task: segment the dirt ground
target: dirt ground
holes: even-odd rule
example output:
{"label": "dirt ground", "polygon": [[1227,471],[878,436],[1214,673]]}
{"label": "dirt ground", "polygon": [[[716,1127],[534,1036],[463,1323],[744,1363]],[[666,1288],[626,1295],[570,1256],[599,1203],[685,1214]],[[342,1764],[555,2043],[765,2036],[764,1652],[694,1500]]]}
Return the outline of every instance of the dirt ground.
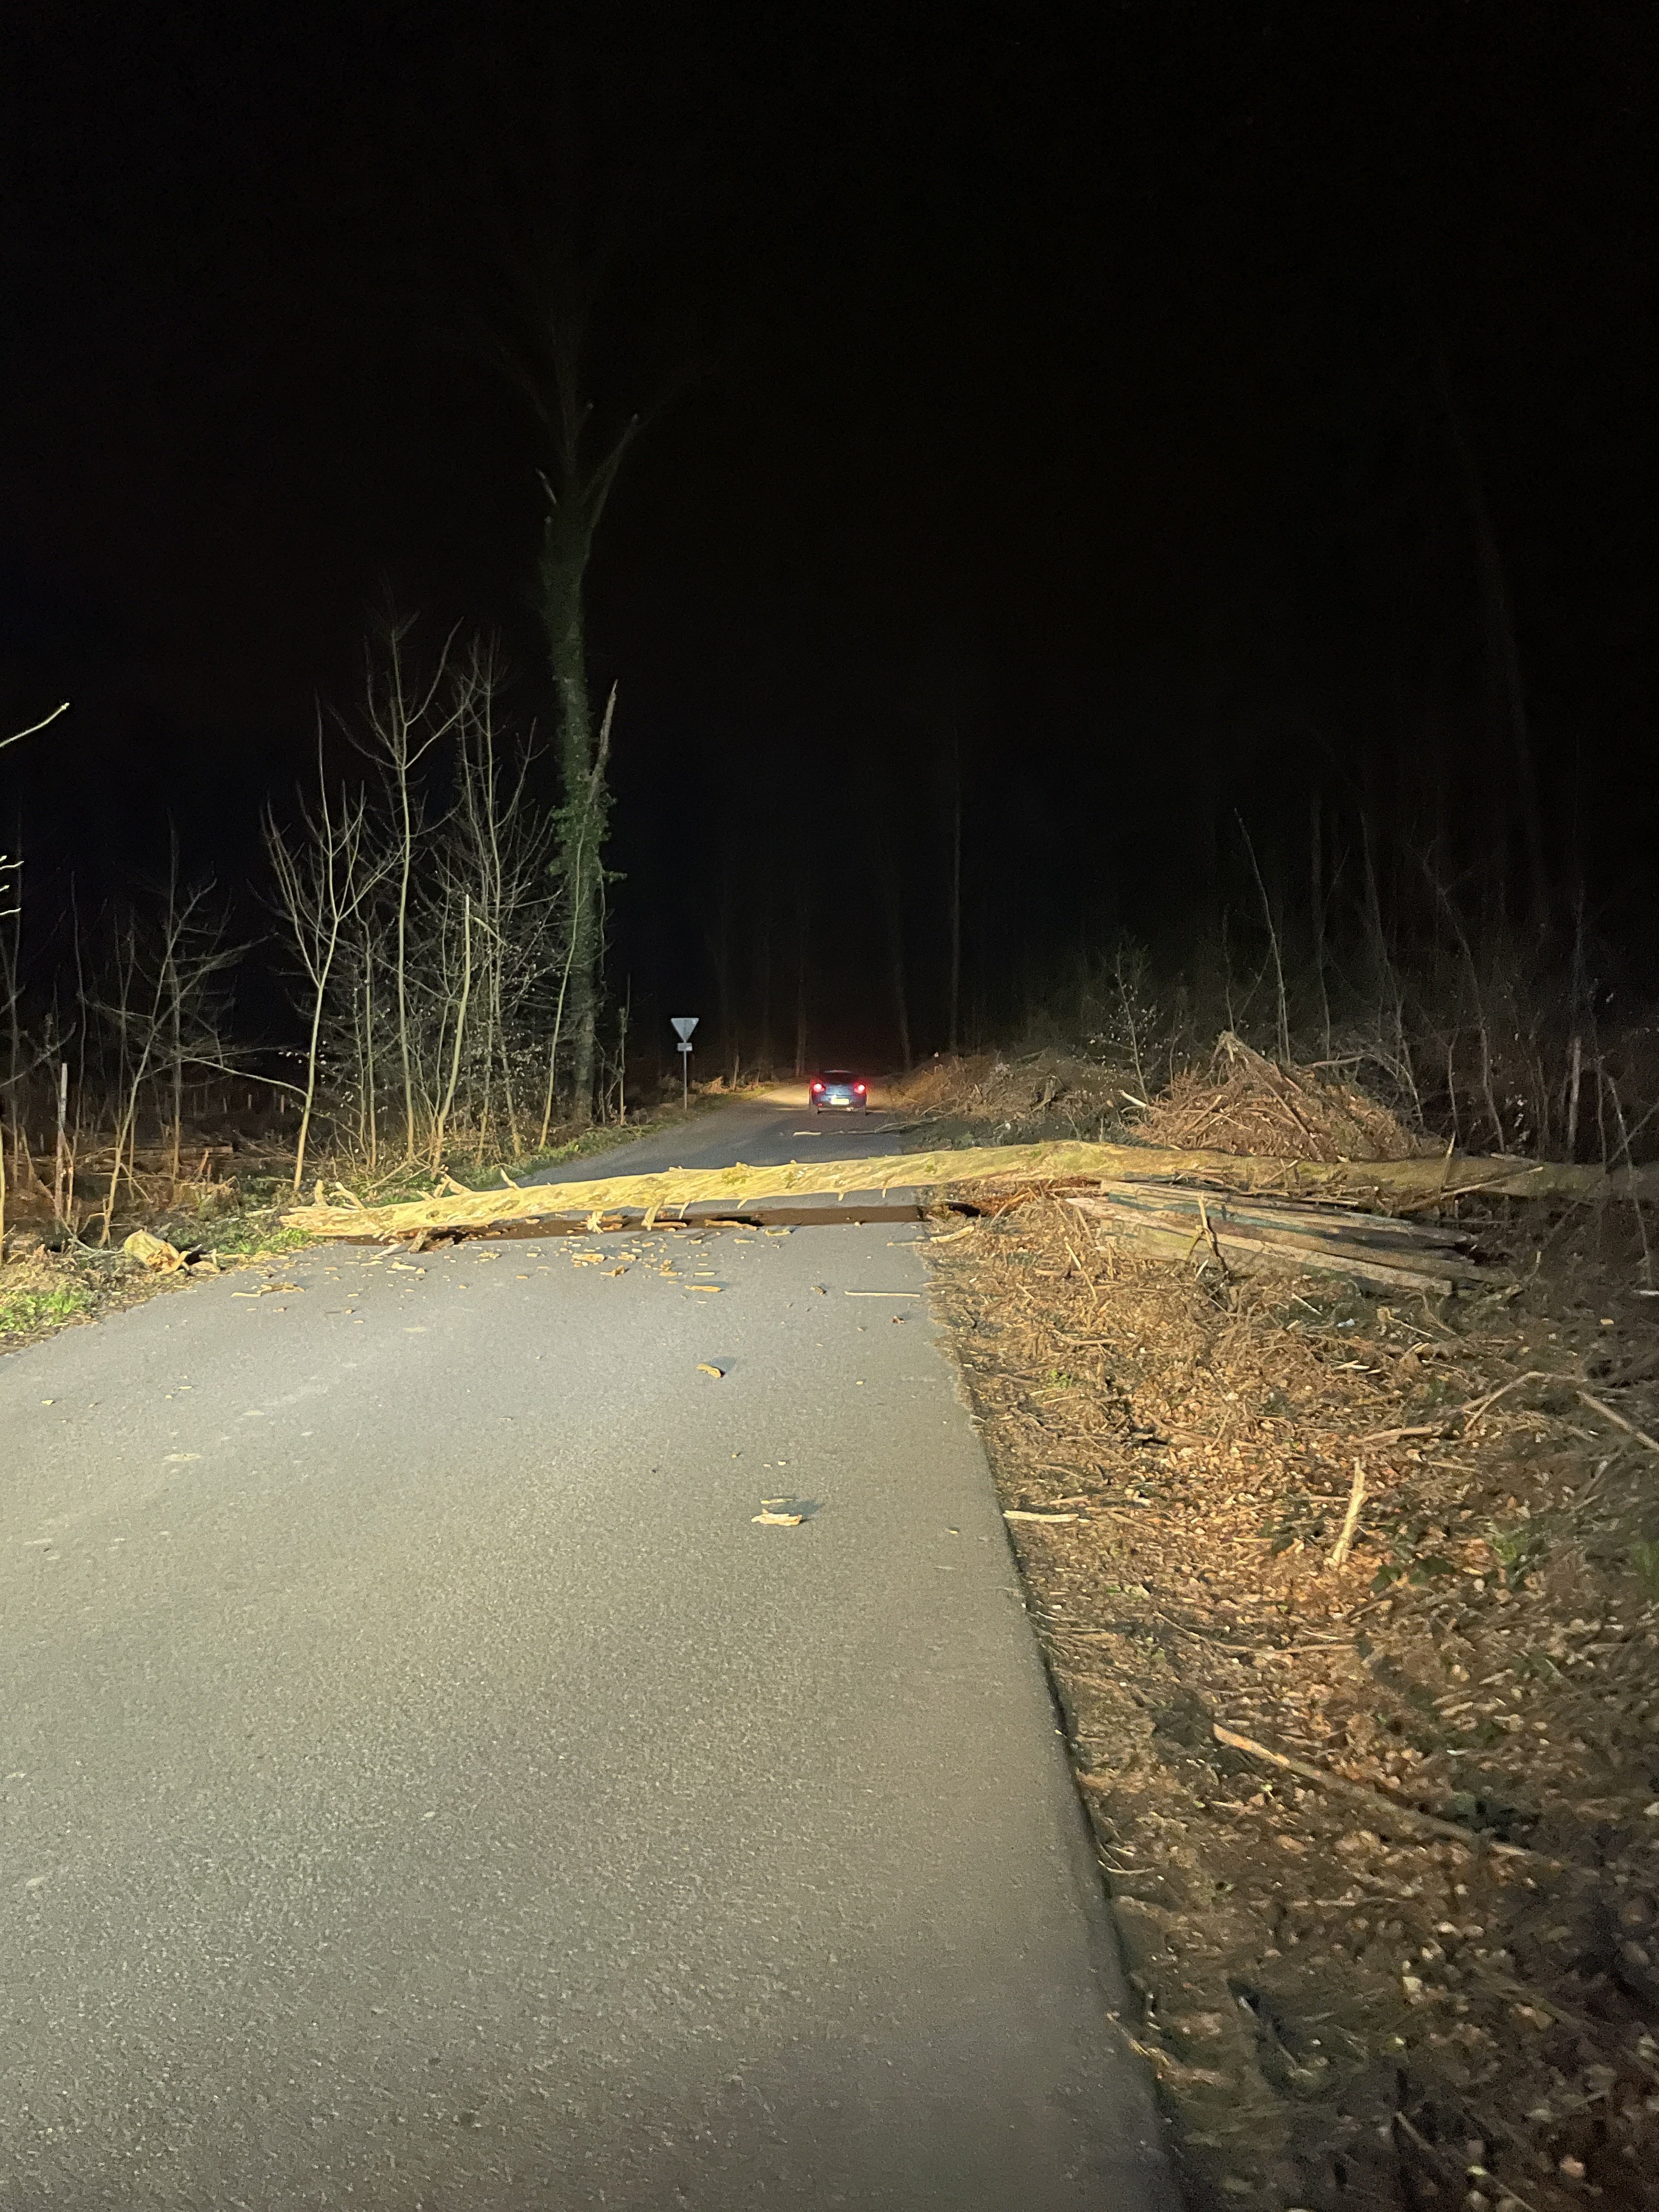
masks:
{"label": "dirt ground", "polygon": [[[1550,2212],[1592,2199],[1609,2208],[1659,2203],[1659,1447],[1617,1424],[1659,1430],[1659,1301],[1648,1298],[1628,1210],[1540,1218],[1540,1209],[1488,1210],[1480,1227],[1507,1285],[1480,1298],[1384,1304],[1322,1279],[1235,1279],[1095,1246],[1084,1217],[1054,1194],[988,1215],[938,1249],[938,1300],[1010,1515],[1010,1526],[1100,1847],[1140,2014],[1124,2024],[1157,2070],[1194,2204],[1265,2208],[1460,2207],[1469,2212]],[[1349,1559],[1332,1566],[1358,1471],[1364,1487]],[[1217,1727],[1311,1770],[1301,1776],[1218,1740]]]}

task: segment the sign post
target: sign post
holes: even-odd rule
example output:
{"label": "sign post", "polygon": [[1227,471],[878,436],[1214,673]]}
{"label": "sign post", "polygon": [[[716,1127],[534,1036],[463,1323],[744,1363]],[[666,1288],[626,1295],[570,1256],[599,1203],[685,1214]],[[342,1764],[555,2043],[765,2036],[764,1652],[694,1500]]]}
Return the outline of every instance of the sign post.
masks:
{"label": "sign post", "polygon": [[690,1038],[700,1020],[698,1017],[677,1017],[669,1018],[679,1039],[678,1049],[682,1058],[683,1077],[683,1109],[689,1112],[689,1076],[690,1057],[693,1049]]}

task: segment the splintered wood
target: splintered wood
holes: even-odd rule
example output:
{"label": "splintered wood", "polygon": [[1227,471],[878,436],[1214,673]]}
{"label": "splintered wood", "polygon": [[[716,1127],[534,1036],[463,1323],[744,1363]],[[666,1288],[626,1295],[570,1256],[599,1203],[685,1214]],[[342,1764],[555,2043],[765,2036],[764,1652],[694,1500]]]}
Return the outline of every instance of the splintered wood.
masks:
{"label": "splintered wood", "polygon": [[1051,1140],[1027,1145],[935,1150],[868,1158],[667,1171],[584,1182],[467,1191],[375,1206],[319,1201],[284,1212],[283,1225],[325,1237],[375,1238],[507,1231],[537,1224],[622,1222],[641,1228],[690,1209],[726,1214],[822,1201],[828,1218],[849,1197],[903,1193],[918,1200],[971,1184],[1093,1186],[1107,1194],[1123,1184],[1204,1184],[1204,1204],[1212,1205],[1211,1189],[1234,1199],[1259,1193],[1292,1199],[1314,1194],[1380,1211],[1425,1207],[1474,1190],[1514,1197],[1659,1196],[1659,1167],[1605,1172],[1599,1169],[1504,1158],[1288,1159],[1135,1146]]}
{"label": "splintered wood", "polygon": [[1440,1292],[1491,1279],[1492,1272],[1475,1256],[1474,1236],[1460,1228],[1397,1219],[1304,1200],[1284,1200],[1271,1203],[1226,1191],[1138,1180],[1103,1182],[1098,1194],[1075,1194],[1069,1202],[1094,1223],[1099,1242],[1131,1237],[1146,1255],[1178,1260],[1214,1260],[1235,1272],[1249,1273],[1264,1266],[1340,1275],[1376,1290]]}

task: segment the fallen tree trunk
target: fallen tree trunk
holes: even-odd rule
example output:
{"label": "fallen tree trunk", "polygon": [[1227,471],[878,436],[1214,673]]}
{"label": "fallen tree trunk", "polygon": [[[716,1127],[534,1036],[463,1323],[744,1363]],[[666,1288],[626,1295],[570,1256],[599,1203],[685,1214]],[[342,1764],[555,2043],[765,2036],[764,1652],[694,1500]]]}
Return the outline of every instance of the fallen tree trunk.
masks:
{"label": "fallen tree trunk", "polygon": [[979,1183],[1185,1182],[1240,1193],[1322,1197],[1383,1215],[1425,1211],[1470,1193],[1559,1200],[1659,1196],[1659,1167],[1614,1171],[1568,1164],[1453,1156],[1407,1160],[1324,1163],[1130,1146],[1051,1141],[1019,1146],[924,1152],[865,1159],[695,1170],[468,1192],[366,1208],[357,1200],[299,1206],[283,1214],[283,1224],[313,1235],[351,1237],[467,1234],[585,1220],[593,1224],[619,1211],[647,1226],[692,1206],[740,1211],[760,1205],[848,1199],[855,1194],[929,1194]]}

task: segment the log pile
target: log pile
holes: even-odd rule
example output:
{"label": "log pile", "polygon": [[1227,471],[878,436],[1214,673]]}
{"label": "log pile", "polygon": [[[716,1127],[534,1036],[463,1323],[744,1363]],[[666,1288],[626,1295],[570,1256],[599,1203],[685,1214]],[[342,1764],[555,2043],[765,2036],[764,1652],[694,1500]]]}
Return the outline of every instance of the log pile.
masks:
{"label": "log pile", "polygon": [[1103,1247],[1125,1239],[1146,1255],[1197,1262],[1215,1261],[1231,1273],[1249,1273],[1268,1268],[1336,1274],[1377,1291],[1444,1292],[1497,1279],[1477,1254],[1474,1237],[1462,1227],[1358,1212],[1353,1208],[1286,1198],[1272,1200],[1219,1188],[1126,1179],[1103,1182],[1097,1192],[1073,1194],[1068,1202],[1090,1219]]}

